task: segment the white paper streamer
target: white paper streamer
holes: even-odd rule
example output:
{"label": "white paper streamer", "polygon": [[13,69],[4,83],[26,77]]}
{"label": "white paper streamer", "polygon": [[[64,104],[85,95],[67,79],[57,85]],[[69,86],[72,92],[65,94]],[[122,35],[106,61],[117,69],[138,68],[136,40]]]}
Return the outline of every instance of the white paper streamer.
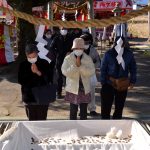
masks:
{"label": "white paper streamer", "polygon": [[35,41],[36,41],[45,45],[47,45],[47,41],[42,38],[37,37]]}
{"label": "white paper streamer", "polygon": [[38,52],[44,54],[42,55],[47,55],[49,51],[43,46],[46,46],[42,44],[44,43],[39,43],[37,44],[38,50],[41,52]]}
{"label": "white paper streamer", "polygon": [[43,46],[47,45],[47,41],[43,39],[44,29],[45,31],[45,26],[44,25],[40,25],[39,28],[37,36],[35,40],[35,41],[39,42],[37,45],[37,47],[39,51],[39,53],[38,54],[41,59],[44,59],[47,60],[50,64],[51,60],[45,55],[47,55],[49,51]]}
{"label": "white paper streamer", "polygon": [[106,27],[104,27],[102,38],[102,40],[106,40]]}
{"label": "white paper streamer", "polygon": [[122,67],[125,71],[125,63],[122,56],[124,51],[124,48],[122,48],[123,41],[121,37],[120,37],[118,41],[117,40],[117,45],[115,46],[115,50],[116,50],[118,54],[116,58],[118,62],[119,65],[120,63]]}
{"label": "white paper streamer", "polygon": [[38,42],[37,39],[42,39],[43,37],[44,32],[45,28],[45,26],[44,25],[40,25],[39,28],[37,36],[35,40],[36,41]]}
{"label": "white paper streamer", "polygon": [[119,24],[121,25],[121,36],[123,36],[123,24]]}
{"label": "white paper streamer", "polygon": [[41,53],[40,52],[39,57],[42,59],[44,59],[47,60],[50,64],[51,60],[46,56],[45,56]]}

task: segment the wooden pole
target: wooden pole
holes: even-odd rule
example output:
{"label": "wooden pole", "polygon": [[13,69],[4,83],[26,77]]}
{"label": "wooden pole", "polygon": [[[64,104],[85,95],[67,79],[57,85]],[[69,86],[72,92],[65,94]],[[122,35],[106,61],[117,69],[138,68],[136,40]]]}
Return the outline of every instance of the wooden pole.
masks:
{"label": "wooden pole", "polygon": [[[89,19],[94,19],[94,4],[93,6],[94,0],[89,0]],[[96,32],[95,31],[96,29],[92,27],[90,29],[90,33],[92,34],[93,38],[93,43],[95,43]]]}
{"label": "wooden pole", "polygon": [[[148,31],[149,29],[148,34],[149,32],[148,38],[148,42],[150,42],[150,11],[148,11]],[[150,0],[148,1],[148,5],[150,5]]]}
{"label": "wooden pole", "polygon": [[[53,20],[53,0],[49,1],[51,2],[48,2],[48,20]],[[51,31],[53,29],[51,26]]]}
{"label": "wooden pole", "polygon": [[54,1],[52,0],[49,2],[50,8],[50,20],[53,20],[54,15],[53,17],[54,14],[53,13],[53,7]]}
{"label": "wooden pole", "polygon": [[47,7],[48,19],[49,21],[50,19],[50,2],[48,2]]}

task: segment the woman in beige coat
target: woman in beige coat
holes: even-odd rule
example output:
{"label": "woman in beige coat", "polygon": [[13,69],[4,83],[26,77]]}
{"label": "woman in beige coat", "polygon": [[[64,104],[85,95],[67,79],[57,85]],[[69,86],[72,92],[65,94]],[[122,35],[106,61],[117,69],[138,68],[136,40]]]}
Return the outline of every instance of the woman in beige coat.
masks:
{"label": "woman in beige coat", "polygon": [[62,72],[66,77],[66,93],[65,100],[70,103],[70,119],[72,120],[76,120],[77,118],[78,104],[80,107],[80,119],[83,120],[87,119],[87,106],[90,101],[90,80],[91,76],[93,76],[95,72],[95,68],[91,58],[86,54],[84,53],[84,49],[85,45],[84,44],[84,40],[80,38],[76,38],[73,42],[73,46],[72,48],[73,52],[69,54],[69,55],[65,57],[62,67]]}

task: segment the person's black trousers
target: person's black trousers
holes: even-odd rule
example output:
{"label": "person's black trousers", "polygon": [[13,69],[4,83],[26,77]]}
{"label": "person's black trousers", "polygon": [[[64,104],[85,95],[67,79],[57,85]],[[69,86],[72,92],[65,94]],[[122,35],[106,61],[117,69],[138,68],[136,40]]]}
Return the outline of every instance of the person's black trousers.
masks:
{"label": "person's black trousers", "polygon": [[25,105],[25,108],[26,114],[30,122],[31,121],[42,120],[46,120],[47,116],[48,108],[50,106],[46,105],[33,105],[27,104],[29,105]]}
{"label": "person's black trousers", "polygon": [[112,86],[108,84],[104,84],[103,86],[102,84],[101,95],[101,113],[102,119],[110,119],[111,109],[114,101],[115,109],[115,110],[113,114],[113,119],[122,119],[122,115],[125,101],[127,96],[127,91],[118,91],[112,87]]}
{"label": "person's black trousers", "polygon": [[55,78],[54,74],[55,76],[55,62],[53,61],[52,60],[50,64],[49,64],[51,68],[52,68],[50,73],[51,77],[51,83],[55,83],[54,80],[55,82],[54,76]]}
{"label": "person's black trousers", "polygon": [[[86,103],[81,103],[80,105],[79,103],[80,109],[80,120],[86,120],[87,118],[87,108],[88,104]],[[77,105],[70,103],[70,120],[77,120],[77,119],[78,105]]]}

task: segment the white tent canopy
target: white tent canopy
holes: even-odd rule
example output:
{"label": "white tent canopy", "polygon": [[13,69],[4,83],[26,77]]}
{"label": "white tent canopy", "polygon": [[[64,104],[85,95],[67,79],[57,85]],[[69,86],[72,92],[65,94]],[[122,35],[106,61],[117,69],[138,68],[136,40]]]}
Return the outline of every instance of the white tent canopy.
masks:
{"label": "white tent canopy", "polygon": [[[16,124],[16,127],[4,133],[5,134],[0,137],[0,149],[3,150],[8,150],[12,149],[17,150],[32,150],[30,149],[37,150],[80,150],[78,149],[87,150],[143,150],[149,150],[150,148],[150,137],[146,131],[144,129],[137,121],[125,120],[120,120],[116,121],[112,120],[109,121],[105,120],[101,121],[101,120],[73,121],[68,121],[60,120],[58,121],[54,121],[32,122],[20,122]],[[116,143],[118,144],[110,143],[106,143],[108,142],[95,144],[94,143],[82,144],[55,144],[44,144],[36,142],[42,139],[50,137],[57,138],[68,139],[66,140],[80,138],[84,136],[89,136],[100,135],[105,136],[108,131],[109,131],[111,127],[115,127],[117,130],[121,129],[123,133],[123,137],[128,137],[126,136],[132,135],[132,138],[130,143]],[[33,144],[33,140],[34,138],[34,142]]]}

